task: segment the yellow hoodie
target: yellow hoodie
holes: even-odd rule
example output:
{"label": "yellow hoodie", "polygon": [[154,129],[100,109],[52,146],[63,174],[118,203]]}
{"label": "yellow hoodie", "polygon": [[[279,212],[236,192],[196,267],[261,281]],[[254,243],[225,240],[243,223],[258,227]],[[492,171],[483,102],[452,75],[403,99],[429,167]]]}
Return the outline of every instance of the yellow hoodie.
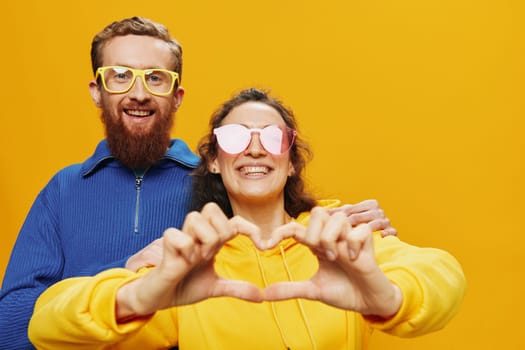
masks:
{"label": "yellow hoodie", "polygon": [[[68,279],[51,286],[38,300],[29,327],[29,337],[38,349],[167,349],[178,344],[181,349],[273,349],[364,349],[372,329],[379,329],[391,334],[407,337],[420,335],[440,329],[457,313],[464,295],[466,284],[462,269],[454,257],[443,250],[411,246],[392,236],[381,238],[380,233],[374,233],[374,246],[378,263],[390,280],[399,286],[403,294],[403,302],[398,313],[387,321],[363,318],[360,314],[335,308],[316,301],[298,299],[274,302],[252,303],[228,297],[210,299],[191,305],[163,310],[148,318],[134,320],[123,325],[115,322],[115,298],[118,287],[148,272],[135,273],[124,269],[111,269],[95,276]],[[233,279],[243,279],[263,288],[278,281],[305,280],[311,277],[318,268],[317,259],[308,248],[291,239],[283,240],[274,250],[258,251],[249,238],[239,235],[224,245],[216,257],[215,268],[219,275]],[[303,213],[296,220],[307,225],[310,213]],[[339,201],[320,201],[325,208],[339,205]]]}

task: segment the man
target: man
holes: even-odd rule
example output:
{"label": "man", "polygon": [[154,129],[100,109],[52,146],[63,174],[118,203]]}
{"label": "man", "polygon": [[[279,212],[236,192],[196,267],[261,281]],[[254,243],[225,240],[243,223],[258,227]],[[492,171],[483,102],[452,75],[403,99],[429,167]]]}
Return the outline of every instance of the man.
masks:
{"label": "man", "polygon": [[[135,17],[112,23],[94,37],[91,49],[92,66],[95,78],[89,85],[92,98],[101,111],[107,139],[100,142],[93,155],[83,163],[70,166],[58,172],[38,195],[22,227],[11,255],[0,293],[0,349],[33,349],[27,337],[27,327],[36,299],[49,286],[67,277],[90,275],[111,267],[124,267],[134,270],[147,265],[155,265],[160,259],[161,251],[159,238],[167,227],[180,227],[188,211],[191,193],[190,173],[198,163],[198,159],[181,140],[169,139],[174,116],[183,99],[184,89],[180,86],[182,69],[182,49],[176,40],[172,39],[164,26],[143,18]],[[373,221],[376,229],[383,229],[386,234],[395,233],[375,201],[364,201],[354,206],[348,205],[343,208],[353,223]]]}

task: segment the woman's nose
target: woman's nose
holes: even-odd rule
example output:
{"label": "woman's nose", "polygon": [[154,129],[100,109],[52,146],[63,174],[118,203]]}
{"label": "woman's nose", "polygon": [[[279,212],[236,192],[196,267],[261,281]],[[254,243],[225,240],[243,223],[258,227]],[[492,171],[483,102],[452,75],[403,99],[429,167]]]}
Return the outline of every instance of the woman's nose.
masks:
{"label": "woman's nose", "polygon": [[258,156],[265,155],[266,151],[263,146],[260,139],[260,134],[257,132],[253,132],[251,135],[251,139],[249,144],[247,148],[244,153],[245,155]]}

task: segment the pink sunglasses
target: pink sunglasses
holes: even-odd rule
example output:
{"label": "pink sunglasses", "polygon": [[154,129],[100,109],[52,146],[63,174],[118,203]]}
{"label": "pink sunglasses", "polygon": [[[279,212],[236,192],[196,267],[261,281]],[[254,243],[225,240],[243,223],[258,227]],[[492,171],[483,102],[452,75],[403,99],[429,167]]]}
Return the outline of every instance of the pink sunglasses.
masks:
{"label": "pink sunglasses", "polygon": [[253,133],[258,133],[260,141],[265,150],[274,155],[279,155],[288,151],[291,147],[297,134],[296,130],[290,128],[286,126],[276,125],[270,125],[263,128],[248,128],[239,124],[228,124],[214,129],[213,132],[216,135],[218,144],[223,151],[230,154],[238,154],[246,150],[251,142]]}

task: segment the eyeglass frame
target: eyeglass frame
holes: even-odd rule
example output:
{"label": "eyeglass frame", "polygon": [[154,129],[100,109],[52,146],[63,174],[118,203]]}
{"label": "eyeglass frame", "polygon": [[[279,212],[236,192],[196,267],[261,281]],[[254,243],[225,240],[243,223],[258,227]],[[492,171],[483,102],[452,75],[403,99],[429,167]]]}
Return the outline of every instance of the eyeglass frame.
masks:
{"label": "eyeglass frame", "polygon": [[[106,92],[113,94],[120,94],[127,93],[133,87],[136,82],[137,77],[142,77],[142,82],[147,91],[152,94],[158,96],[167,96],[172,93],[175,85],[175,83],[179,81],[179,73],[170,70],[159,68],[138,69],[125,66],[103,66],[96,69],[95,80],[97,81],[99,77],[102,82],[103,87]],[[128,70],[133,73],[133,78],[129,86],[125,90],[119,91],[111,90],[107,87],[104,75],[104,72],[109,69],[113,69],[115,68],[120,68]],[[146,82],[146,71],[159,71],[167,73],[172,76],[172,82],[169,90],[165,93],[160,93],[152,91]]]}

